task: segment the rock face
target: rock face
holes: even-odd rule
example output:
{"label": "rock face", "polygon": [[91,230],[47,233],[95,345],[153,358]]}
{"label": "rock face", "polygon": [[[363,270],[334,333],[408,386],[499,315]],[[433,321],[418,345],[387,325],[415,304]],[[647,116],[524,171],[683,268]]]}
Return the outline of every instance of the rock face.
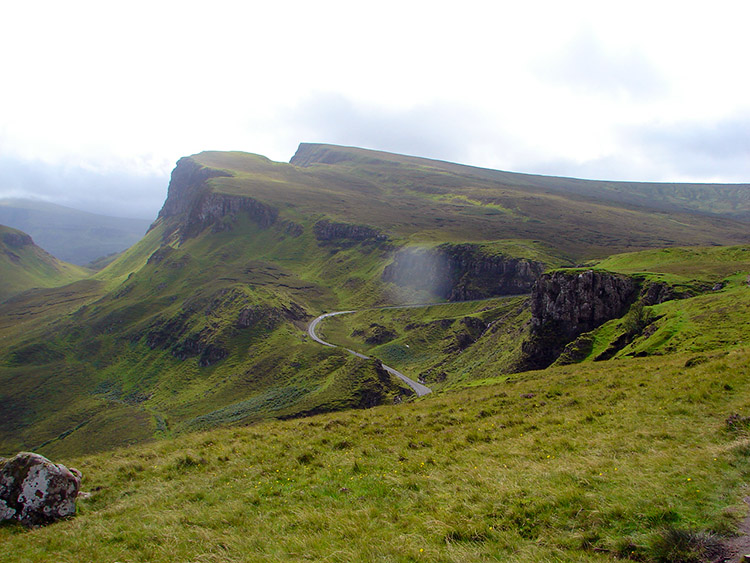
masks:
{"label": "rock face", "polygon": [[317,241],[363,241],[367,240],[382,241],[387,240],[387,235],[383,234],[378,230],[367,226],[344,223],[334,222],[327,220],[323,220],[316,222],[313,228]]}
{"label": "rock face", "polygon": [[7,232],[2,235],[2,242],[9,247],[14,248],[19,248],[30,245],[34,245],[32,238],[28,234],[20,232]]}
{"label": "rock face", "polygon": [[228,229],[232,221],[241,213],[245,213],[263,228],[268,228],[277,220],[278,210],[253,198],[217,193],[210,188],[208,182],[211,178],[232,176],[226,172],[202,166],[188,156],[179,160],[172,174],[165,203],[158,216],[162,221],[170,221],[172,228],[167,230],[166,237],[178,231],[182,240],[193,237],[208,227],[217,232]]}
{"label": "rock face", "polygon": [[541,369],[551,364],[560,354],[568,343],[581,334],[592,330],[609,320],[621,317],[637,297],[638,285],[631,277],[601,271],[567,272],[562,270],[542,275],[538,280],[531,295],[532,331],[531,339],[524,344],[523,351],[528,369]]}
{"label": "rock face", "polygon": [[524,259],[484,253],[479,245],[469,244],[444,244],[432,249],[406,248],[395,254],[393,262],[384,269],[383,280],[397,285],[426,290],[450,301],[458,301],[505,295],[528,293],[545,268],[543,263]]}
{"label": "rock face", "polygon": [[33,453],[23,452],[10,459],[0,458],[0,520],[16,520],[28,526],[35,526],[49,523],[75,514],[75,503],[79,490],[82,476],[76,469],[69,469],[62,465],[53,463],[44,457]]}

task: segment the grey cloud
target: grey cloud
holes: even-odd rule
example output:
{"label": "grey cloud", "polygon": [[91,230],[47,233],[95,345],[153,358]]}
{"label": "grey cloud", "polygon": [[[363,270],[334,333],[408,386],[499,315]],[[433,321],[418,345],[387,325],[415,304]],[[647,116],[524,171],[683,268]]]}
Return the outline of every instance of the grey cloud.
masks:
{"label": "grey cloud", "polygon": [[710,178],[719,176],[733,182],[748,182],[750,178],[750,115],[739,115],[730,119],[707,122],[687,122],[672,124],[655,124],[625,131],[623,136],[626,143],[638,149],[656,163],[674,173]]}
{"label": "grey cloud", "polygon": [[296,136],[304,135],[297,140],[356,146],[457,162],[469,162],[472,146],[491,143],[503,151],[503,134],[478,113],[468,108],[446,104],[430,103],[408,110],[391,110],[354,103],[348,99],[336,94],[318,94],[307,99],[285,117]]}
{"label": "grey cloud", "polygon": [[551,58],[538,63],[535,70],[542,78],[564,85],[575,91],[592,94],[602,94],[612,96],[623,96],[637,100],[656,97],[668,90],[666,83],[644,54],[634,50],[627,52],[608,52],[591,31],[584,31]]}
{"label": "grey cloud", "polygon": [[13,197],[40,199],[86,211],[122,217],[154,219],[166,196],[168,177],[155,175],[148,176],[125,170],[106,172],[91,171],[81,167],[50,164],[36,161],[29,161],[0,156],[0,198]]}
{"label": "grey cloud", "polygon": [[673,124],[656,124],[620,129],[618,137],[618,150],[596,159],[581,161],[527,154],[525,159],[518,164],[520,169],[533,173],[593,179],[610,180],[669,182],[676,181],[738,183],[747,183],[750,179],[750,116],[738,116],[733,119],[711,122],[685,122]]}

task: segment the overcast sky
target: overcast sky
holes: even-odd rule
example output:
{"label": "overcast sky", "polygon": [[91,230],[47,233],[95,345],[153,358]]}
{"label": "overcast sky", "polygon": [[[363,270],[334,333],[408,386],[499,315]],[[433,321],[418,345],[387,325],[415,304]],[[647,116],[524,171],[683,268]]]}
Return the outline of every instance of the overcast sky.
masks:
{"label": "overcast sky", "polygon": [[392,1],[366,2],[317,0],[272,2],[234,1],[42,1],[5,3],[0,24],[0,196],[34,196],[79,208],[119,215],[153,218],[163,202],[170,172],[179,157],[205,150],[241,150],[288,162],[300,141],[361,146],[513,171],[605,179],[656,181],[750,182],[750,74],[748,70],[750,5],[747,1],[700,3],[698,9],[685,2],[608,2]]}

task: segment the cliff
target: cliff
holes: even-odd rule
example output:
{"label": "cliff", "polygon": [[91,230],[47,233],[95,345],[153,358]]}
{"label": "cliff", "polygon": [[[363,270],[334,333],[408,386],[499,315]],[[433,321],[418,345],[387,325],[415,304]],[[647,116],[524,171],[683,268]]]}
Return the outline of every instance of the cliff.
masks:
{"label": "cliff", "polygon": [[382,279],[397,285],[430,291],[441,298],[451,301],[478,299],[500,295],[528,293],[545,268],[543,263],[526,259],[485,253],[479,245],[467,243],[467,244],[444,244],[432,249],[410,248],[403,249],[395,254],[393,262],[384,269]]}
{"label": "cliff", "polygon": [[569,342],[585,332],[590,331],[609,320],[621,317],[637,297],[639,287],[635,280],[627,276],[601,271],[570,271],[561,270],[544,274],[538,279],[533,289],[530,304],[532,316],[531,325],[531,338],[523,346],[525,369],[542,369],[552,364]]}
{"label": "cliff", "polygon": [[260,226],[267,229],[278,219],[278,209],[250,197],[218,193],[211,188],[209,181],[213,178],[233,176],[228,172],[203,166],[190,157],[185,157],[179,160],[171,176],[167,198],[156,220],[165,221],[169,227],[165,233],[165,237],[177,234],[181,240],[193,237],[209,227],[215,232],[228,229],[230,224],[241,213],[246,214]]}
{"label": "cliff", "polygon": [[316,222],[313,228],[316,239],[321,242],[338,241],[350,241],[357,242],[369,240],[374,241],[384,241],[388,239],[387,235],[383,234],[377,229],[368,226],[336,222],[332,222],[328,220],[323,220]]}

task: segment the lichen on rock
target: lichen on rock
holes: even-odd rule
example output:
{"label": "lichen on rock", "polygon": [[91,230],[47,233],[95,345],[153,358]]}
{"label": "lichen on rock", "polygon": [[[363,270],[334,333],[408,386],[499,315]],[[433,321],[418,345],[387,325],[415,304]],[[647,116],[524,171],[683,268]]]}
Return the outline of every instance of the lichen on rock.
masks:
{"label": "lichen on rock", "polygon": [[0,458],[0,520],[15,520],[27,526],[36,526],[50,523],[74,515],[76,510],[76,499],[79,492],[82,476],[80,472],[52,462],[43,456],[27,452],[22,452],[9,459]]}

